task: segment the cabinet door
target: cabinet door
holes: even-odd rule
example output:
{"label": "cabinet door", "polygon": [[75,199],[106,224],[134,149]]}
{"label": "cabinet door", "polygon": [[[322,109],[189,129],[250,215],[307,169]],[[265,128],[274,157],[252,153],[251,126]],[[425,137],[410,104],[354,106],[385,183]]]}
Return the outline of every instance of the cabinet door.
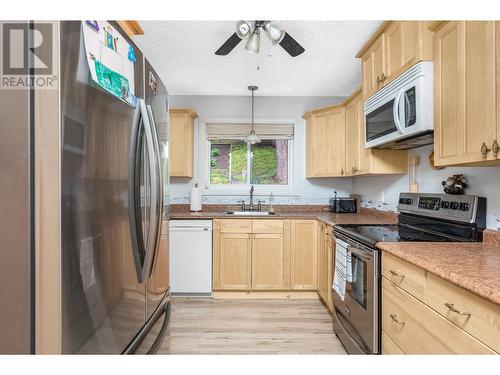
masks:
{"label": "cabinet door", "polygon": [[357,95],[347,103],[345,113],[346,121],[345,119],[346,148],[346,152],[345,175],[348,176],[355,175],[359,169],[359,156],[360,152],[359,131],[359,103],[358,99],[360,95]]}
{"label": "cabinet door", "polygon": [[220,278],[219,283],[220,289],[235,290],[249,290],[251,286],[251,235],[242,233],[234,234],[220,233],[220,270],[219,268]]}
{"label": "cabinet door", "polygon": [[328,175],[333,177],[338,176],[343,176],[345,172],[345,110],[343,107],[332,112],[329,117],[329,147],[325,150],[330,157],[330,165]]}
{"label": "cabinet door", "polygon": [[382,87],[387,75],[385,64],[385,39],[383,35],[375,42],[372,48],[373,59],[373,63],[374,81],[373,85],[377,90]]}
{"label": "cabinet door", "polygon": [[386,57],[385,66],[388,79],[393,79],[399,75],[411,65],[417,61],[419,48],[419,22],[415,21],[400,21],[391,23],[384,35],[385,35],[385,49]]}
{"label": "cabinet door", "polygon": [[384,34],[385,36],[386,64],[387,76],[391,77],[396,75],[404,64],[403,45],[403,22],[393,22]]}
{"label": "cabinet door", "polygon": [[373,55],[370,50],[362,59],[363,84],[363,95],[365,98],[371,95],[376,89],[376,81],[374,77],[374,72]]}
{"label": "cabinet door", "polygon": [[482,146],[490,148],[496,134],[496,93],[495,70],[495,22],[474,21],[468,22],[461,21],[448,23],[435,33],[435,150],[435,160],[437,165],[446,165],[476,163],[493,159],[492,153],[482,154]]}
{"label": "cabinet door", "polygon": [[194,127],[193,118],[190,113],[178,112],[170,112],[170,135],[169,139],[170,169],[170,176],[175,177],[193,177],[193,157],[194,135]]}
{"label": "cabinet door", "polygon": [[293,220],[291,223],[291,290],[317,290],[317,224],[316,220]]}
{"label": "cabinet door", "polygon": [[317,115],[314,115],[314,121],[311,133],[312,137],[311,148],[311,158],[312,176],[317,177],[328,176],[330,173],[330,152],[329,154],[330,146],[330,117],[329,113],[321,113]]}
{"label": "cabinet door", "polygon": [[325,223],[319,223],[318,226],[318,287],[318,292],[321,298],[326,302],[326,285],[327,281],[326,277],[327,273],[326,268],[326,263],[327,259],[326,252],[325,229]]}
{"label": "cabinet door", "polygon": [[252,234],[252,290],[266,290],[285,289],[285,256],[284,239],[283,234]]}
{"label": "cabinet door", "polygon": [[333,271],[334,249],[334,245],[332,233],[333,229],[331,226],[328,226],[326,236],[326,249],[327,255],[326,266],[327,274],[326,281],[327,279],[326,288],[326,296],[327,294],[326,303],[332,313],[333,311],[333,297],[332,293],[333,277]]}

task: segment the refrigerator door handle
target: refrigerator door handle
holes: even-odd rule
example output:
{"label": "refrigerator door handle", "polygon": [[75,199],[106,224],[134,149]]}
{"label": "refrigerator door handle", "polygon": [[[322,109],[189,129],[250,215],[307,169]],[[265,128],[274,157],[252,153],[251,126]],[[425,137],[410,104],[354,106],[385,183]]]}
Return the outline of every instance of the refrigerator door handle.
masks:
{"label": "refrigerator door handle", "polygon": [[142,116],[140,106],[137,105],[133,121],[131,132],[131,136],[129,152],[129,160],[128,199],[129,202],[128,207],[133,254],[137,275],[139,282],[143,282],[142,275],[143,264],[142,263],[141,254],[145,252],[145,246],[142,235],[142,229],[139,225],[140,221],[140,204],[137,192],[140,188],[139,184],[140,174],[139,158],[141,150],[141,144]]}
{"label": "refrigerator door handle", "polygon": [[149,278],[153,275],[155,270],[158,256],[158,250],[160,239],[162,220],[163,194],[163,183],[161,168],[161,162],[160,149],[155,120],[151,105],[147,105],[147,112],[153,136],[154,149],[156,157],[155,162],[155,172],[157,176],[156,180],[157,184],[155,187],[157,190],[157,199],[155,203],[157,207],[157,214],[155,218],[155,230],[153,238],[154,238],[154,247],[152,247],[152,265],[149,274]]}
{"label": "refrigerator door handle", "polygon": [[[155,142],[156,132],[153,132],[144,100],[140,98],[137,103],[137,109],[134,118],[132,130],[129,159],[129,182],[128,186],[129,200],[129,214],[132,242],[138,279],[140,283],[145,282],[150,268],[156,245],[155,231],[152,230],[151,225],[157,222],[158,210],[158,190],[160,174],[157,158],[157,151],[155,148]],[[140,170],[141,153],[143,145],[147,153],[148,166],[152,189],[151,194],[149,215],[146,244],[144,242],[141,223]],[[144,253],[144,260],[141,259],[141,253]],[[140,136],[143,130],[144,137]],[[144,145],[141,143],[145,141]]]}

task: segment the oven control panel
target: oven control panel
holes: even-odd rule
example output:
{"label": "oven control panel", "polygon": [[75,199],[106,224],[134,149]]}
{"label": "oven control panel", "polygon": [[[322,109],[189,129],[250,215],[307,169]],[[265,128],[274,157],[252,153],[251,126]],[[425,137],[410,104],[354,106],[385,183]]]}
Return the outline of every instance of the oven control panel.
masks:
{"label": "oven control panel", "polygon": [[399,199],[398,210],[402,212],[438,218],[463,222],[474,223],[479,214],[484,216],[486,209],[486,202],[485,198],[471,195],[461,195],[414,193],[401,193]]}

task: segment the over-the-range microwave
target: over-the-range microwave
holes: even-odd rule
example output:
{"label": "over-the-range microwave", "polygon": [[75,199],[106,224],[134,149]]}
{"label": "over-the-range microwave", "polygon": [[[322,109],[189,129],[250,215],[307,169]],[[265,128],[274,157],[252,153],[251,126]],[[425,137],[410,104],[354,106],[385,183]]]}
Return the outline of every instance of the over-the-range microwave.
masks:
{"label": "over-the-range microwave", "polygon": [[416,64],[364,102],[365,130],[365,148],[373,148],[409,149],[433,143],[433,62],[425,61]]}

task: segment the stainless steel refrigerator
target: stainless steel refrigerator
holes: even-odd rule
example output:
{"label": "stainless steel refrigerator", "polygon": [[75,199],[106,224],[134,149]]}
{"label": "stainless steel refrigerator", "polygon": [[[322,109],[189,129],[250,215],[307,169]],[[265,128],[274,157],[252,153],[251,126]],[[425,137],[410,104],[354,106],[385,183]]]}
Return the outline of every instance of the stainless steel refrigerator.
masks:
{"label": "stainless steel refrigerator", "polygon": [[[169,225],[161,225],[168,212],[168,93],[163,83],[141,52],[117,24],[111,23],[134,49],[135,61],[134,66],[135,92],[138,100],[136,109],[107,92],[92,80],[86,56],[82,27],[86,26],[79,21],[58,22],[58,100],[60,140],[59,190],[60,194],[60,291],[50,291],[60,298],[61,319],[57,322],[60,334],[57,352],[72,354],[88,353],[97,354],[144,353],[156,351],[167,333],[170,314],[168,268],[168,241],[161,240]],[[29,90],[10,91],[9,107],[2,106],[2,126],[5,136],[5,163],[2,167],[2,190],[7,194],[2,201],[2,207],[10,217],[3,216],[2,230],[7,247],[2,246],[2,284],[11,283],[0,317],[3,331],[16,337],[10,341],[2,338],[1,353],[36,353],[36,324],[45,324],[36,319],[35,283],[41,275],[35,275],[34,256],[35,220],[45,220],[44,213],[34,216],[33,170],[44,150],[34,150],[32,145],[38,118],[29,115],[34,111]],[[51,108],[38,108],[39,117]],[[12,330],[7,329],[10,318]],[[3,119],[11,120],[9,126]]]}
{"label": "stainless steel refrigerator", "polygon": [[[167,259],[168,247],[160,245],[163,216],[168,208],[168,167],[168,96],[165,87],[152,67],[132,41],[128,41],[135,49],[135,91],[138,101],[135,109],[101,89],[91,78],[90,73],[81,70],[88,69],[83,43],[81,22],[60,22],[62,159],[61,165],[62,304],[62,353],[123,353],[154,350],[164,335],[169,316]],[[162,326],[151,350],[140,346],[154,324]]]}

